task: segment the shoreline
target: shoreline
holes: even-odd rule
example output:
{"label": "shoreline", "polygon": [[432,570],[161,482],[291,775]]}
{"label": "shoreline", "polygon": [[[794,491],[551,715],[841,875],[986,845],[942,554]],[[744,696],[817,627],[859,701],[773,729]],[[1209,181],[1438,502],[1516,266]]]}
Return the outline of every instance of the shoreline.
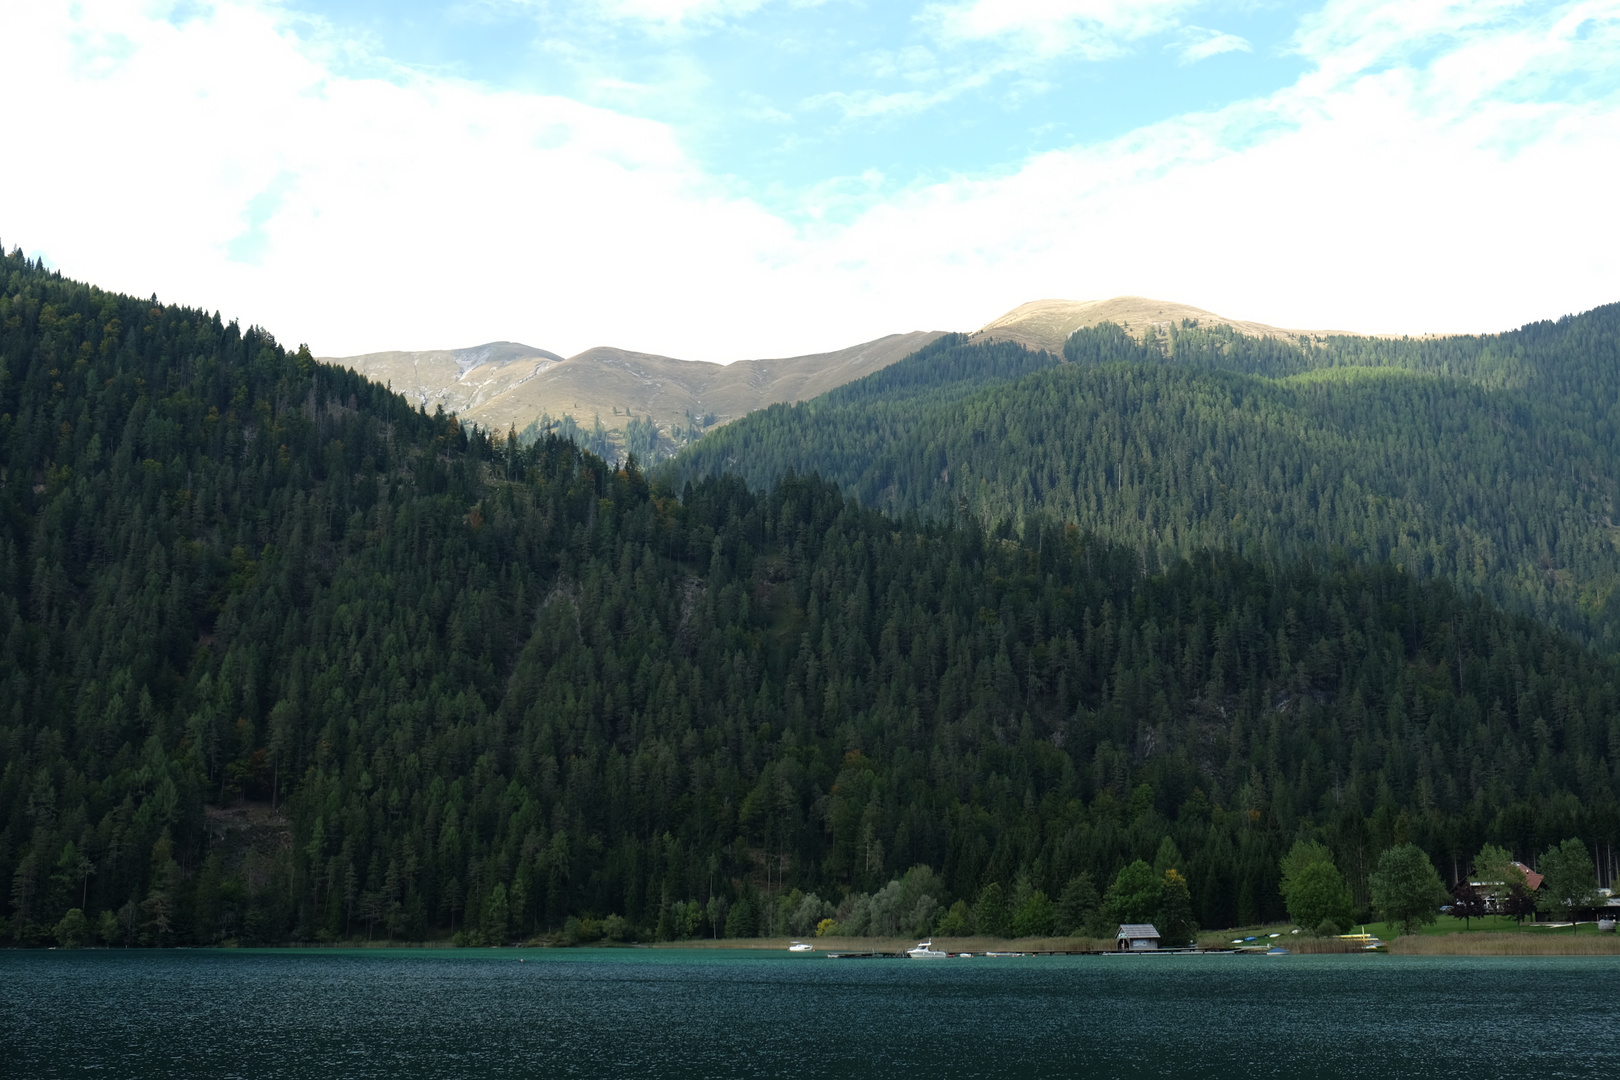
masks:
{"label": "shoreline", "polygon": [[[823,956],[830,952],[871,953],[902,953],[917,944],[918,939],[849,937],[702,939],[662,942],[591,942],[572,946],[539,939],[496,946],[457,946],[446,940],[411,942],[288,942],[259,945],[178,946],[160,950],[144,947],[136,951],[204,951],[217,952],[278,950],[378,952],[586,949],[695,951],[715,950],[787,953],[789,944],[799,940],[814,947],[806,956]],[[1555,927],[1544,932],[1465,932],[1415,935],[1385,939],[1383,953],[1404,956],[1620,956],[1620,935],[1560,934]],[[933,947],[947,952],[980,955],[991,952],[1037,955],[1086,955],[1115,952],[1113,939],[1059,937],[1014,939],[978,937],[934,938]],[[1342,940],[1297,937],[1270,941],[1296,955],[1367,955],[1367,951]],[[122,946],[84,946],[70,950],[55,946],[9,946],[3,951],[122,951]],[[1230,946],[1209,941],[1207,933],[1199,948],[1211,953],[1231,953]]]}
{"label": "shoreline", "polygon": [[1112,951],[1113,941],[1109,939],[1059,937],[1015,939],[979,937],[888,938],[831,936],[827,937],[735,939],[698,939],[655,943],[645,947],[660,949],[741,949],[786,951],[791,943],[797,941],[812,945],[815,953],[838,952],[904,952],[924,940],[932,940],[934,948],[954,953],[965,952],[977,954],[989,951],[1036,953],[1078,953]]}

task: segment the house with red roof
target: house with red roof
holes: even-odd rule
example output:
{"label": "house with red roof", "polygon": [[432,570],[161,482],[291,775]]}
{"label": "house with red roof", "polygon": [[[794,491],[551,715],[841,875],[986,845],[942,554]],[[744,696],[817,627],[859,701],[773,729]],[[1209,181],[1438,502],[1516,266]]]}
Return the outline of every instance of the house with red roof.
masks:
{"label": "house with red roof", "polygon": [[[1498,880],[1470,880],[1468,885],[1484,899],[1486,910],[1492,914],[1503,914],[1506,895],[1505,882]],[[1511,865],[1522,873],[1529,893],[1533,895],[1541,886],[1544,880],[1544,876],[1532,870],[1522,862],[1514,861]]]}

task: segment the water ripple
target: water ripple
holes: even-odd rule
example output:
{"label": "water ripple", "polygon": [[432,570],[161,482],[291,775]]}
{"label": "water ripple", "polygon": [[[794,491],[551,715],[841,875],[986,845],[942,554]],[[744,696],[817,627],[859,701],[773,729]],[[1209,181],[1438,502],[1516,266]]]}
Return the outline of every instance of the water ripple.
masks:
{"label": "water ripple", "polygon": [[20,1077],[421,1078],[549,1077],[925,1077],[942,1080],[1013,1077],[1401,1077],[1614,1076],[1620,1064],[1612,993],[1620,963],[1608,958],[1194,957],[831,962],[820,956],[669,950],[301,952],[114,951],[0,953],[0,1074]]}

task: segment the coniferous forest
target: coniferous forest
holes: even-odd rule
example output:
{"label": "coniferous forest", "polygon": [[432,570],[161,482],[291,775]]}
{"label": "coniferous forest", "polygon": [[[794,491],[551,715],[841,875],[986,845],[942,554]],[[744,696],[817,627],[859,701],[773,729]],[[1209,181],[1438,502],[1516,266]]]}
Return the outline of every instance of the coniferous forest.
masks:
{"label": "coniferous forest", "polygon": [[759,487],[790,470],[827,477],[874,509],[946,519],[968,513],[997,535],[1020,535],[1032,516],[1056,517],[1134,549],[1149,567],[1161,567],[1210,547],[1258,558],[1344,557],[1399,565],[1425,579],[1441,576],[1613,651],[1620,650],[1620,528],[1616,528],[1620,443],[1620,304],[1573,317],[1496,336],[1398,340],[1335,337],[1294,342],[1242,337],[1225,328],[1170,327],[1143,341],[1109,324],[1072,334],[1062,357],[951,337],[888,369],[800,405],[775,405],[721,428],[684,452],[675,464],[681,478],[734,473]]}
{"label": "coniferous forest", "polygon": [[[1482,344],[1258,344],[1188,327],[1170,351],[1102,331],[1059,358],[951,341],[811,406],[765,413],[778,442],[739,443],[748,420],[703,438],[693,453],[821,440],[820,416],[864,417],[766,477],[705,466],[680,475],[610,465],[566,440],[479,432],[206,312],[99,291],[12,253],[0,260],[0,866],[6,939],[47,942],[72,910],[107,943],[198,944],[365,939],[668,938],[810,932],[825,918],[852,932],[1069,932],[1084,927],[1138,859],[1185,880],[1189,922],[1216,928],[1283,916],[1280,861],[1302,838],[1330,849],[1361,913],[1380,852],[1415,843],[1450,882],[1485,842],[1524,858],[1578,836],[1608,869],[1620,823],[1620,671],[1603,630],[1612,541],[1596,529],[1610,485],[1612,310]],[[1084,469],[1042,459],[1001,473],[1044,409],[1049,433]],[[916,486],[940,461],[977,487],[938,498]],[[883,485],[852,460],[812,469],[857,445],[893,463]],[[1341,454],[1333,509],[1303,481]],[[1279,457],[1246,473],[1239,447]],[[1463,574],[1466,544],[1484,552],[1477,576]],[[949,399],[954,427],[926,411]]]}

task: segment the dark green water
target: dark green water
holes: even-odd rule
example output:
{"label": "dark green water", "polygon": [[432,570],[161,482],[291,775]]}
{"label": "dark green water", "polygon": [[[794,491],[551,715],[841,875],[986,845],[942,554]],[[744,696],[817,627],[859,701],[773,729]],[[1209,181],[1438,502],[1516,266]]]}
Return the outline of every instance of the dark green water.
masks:
{"label": "dark green water", "polygon": [[78,1077],[905,1077],[1533,1077],[1620,1076],[1620,962],[1608,958],[1166,957],[849,961],[772,953],[578,950],[477,952],[3,952],[0,962],[0,1077]]}

